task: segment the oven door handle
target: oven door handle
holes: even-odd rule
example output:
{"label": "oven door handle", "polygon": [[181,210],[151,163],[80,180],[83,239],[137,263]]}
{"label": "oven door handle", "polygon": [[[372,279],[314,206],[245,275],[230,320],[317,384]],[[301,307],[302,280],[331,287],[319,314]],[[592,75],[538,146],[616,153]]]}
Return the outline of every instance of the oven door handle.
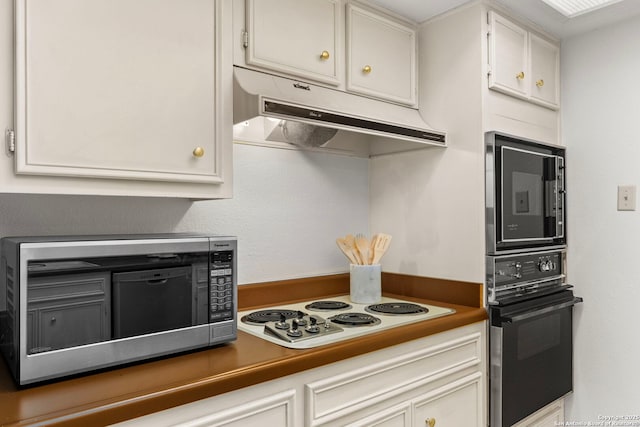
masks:
{"label": "oven door handle", "polygon": [[574,299],[570,301],[562,303],[549,306],[539,309],[532,310],[527,312],[511,316],[503,316],[502,319],[503,323],[513,323],[525,320],[533,317],[574,306],[579,303],[583,302],[583,299],[580,297],[574,297]]}

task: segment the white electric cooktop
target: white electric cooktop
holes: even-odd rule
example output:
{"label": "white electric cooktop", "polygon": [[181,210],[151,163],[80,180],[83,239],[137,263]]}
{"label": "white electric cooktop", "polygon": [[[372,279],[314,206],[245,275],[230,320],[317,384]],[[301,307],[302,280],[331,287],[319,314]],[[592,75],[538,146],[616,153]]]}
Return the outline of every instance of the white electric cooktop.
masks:
{"label": "white electric cooktop", "polygon": [[311,348],[417,322],[444,316],[455,313],[454,309],[384,297],[378,303],[370,304],[353,303],[347,295],[292,304],[286,304],[254,310],[238,311],[238,329],[245,332],[285,347],[297,349]]}

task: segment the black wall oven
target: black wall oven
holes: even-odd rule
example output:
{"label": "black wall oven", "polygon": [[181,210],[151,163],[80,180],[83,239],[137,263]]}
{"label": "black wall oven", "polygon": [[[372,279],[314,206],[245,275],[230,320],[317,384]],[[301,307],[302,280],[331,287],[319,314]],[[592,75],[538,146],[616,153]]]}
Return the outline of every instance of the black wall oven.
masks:
{"label": "black wall oven", "polygon": [[564,250],[556,250],[487,257],[487,284],[490,324],[490,414],[492,427],[510,426],[572,391],[573,351],[572,340],[573,306],[583,300],[574,296],[570,285],[564,284]]}
{"label": "black wall oven", "polygon": [[566,243],[565,222],[565,148],[546,145],[490,131],[485,137],[486,149],[486,188],[487,226],[486,231],[487,253],[495,254],[533,249],[561,247]]}

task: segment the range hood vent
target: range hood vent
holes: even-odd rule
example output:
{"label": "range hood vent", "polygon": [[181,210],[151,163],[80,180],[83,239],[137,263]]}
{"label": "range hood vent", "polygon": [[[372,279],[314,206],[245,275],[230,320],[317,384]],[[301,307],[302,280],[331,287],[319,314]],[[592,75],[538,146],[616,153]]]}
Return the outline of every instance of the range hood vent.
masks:
{"label": "range hood vent", "polygon": [[[252,139],[249,134],[255,139],[291,144],[299,147],[331,149],[342,153],[369,157],[437,146],[446,146],[445,133],[433,130],[424,121],[417,110],[410,108],[336,90],[284,78],[234,66],[234,125],[234,138],[241,140]],[[263,127],[263,131],[247,130],[248,126],[256,127],[255,122]]]}

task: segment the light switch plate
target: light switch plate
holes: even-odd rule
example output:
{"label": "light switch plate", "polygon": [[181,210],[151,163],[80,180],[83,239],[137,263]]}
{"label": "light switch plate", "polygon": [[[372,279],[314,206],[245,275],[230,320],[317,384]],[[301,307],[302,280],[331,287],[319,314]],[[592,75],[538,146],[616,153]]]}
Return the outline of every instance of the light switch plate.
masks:
{"label": "light switch plate", "polygon": [[636,211],[636,185],[629,185],[627,186],[618,186],[618,192],[617,211]]}

